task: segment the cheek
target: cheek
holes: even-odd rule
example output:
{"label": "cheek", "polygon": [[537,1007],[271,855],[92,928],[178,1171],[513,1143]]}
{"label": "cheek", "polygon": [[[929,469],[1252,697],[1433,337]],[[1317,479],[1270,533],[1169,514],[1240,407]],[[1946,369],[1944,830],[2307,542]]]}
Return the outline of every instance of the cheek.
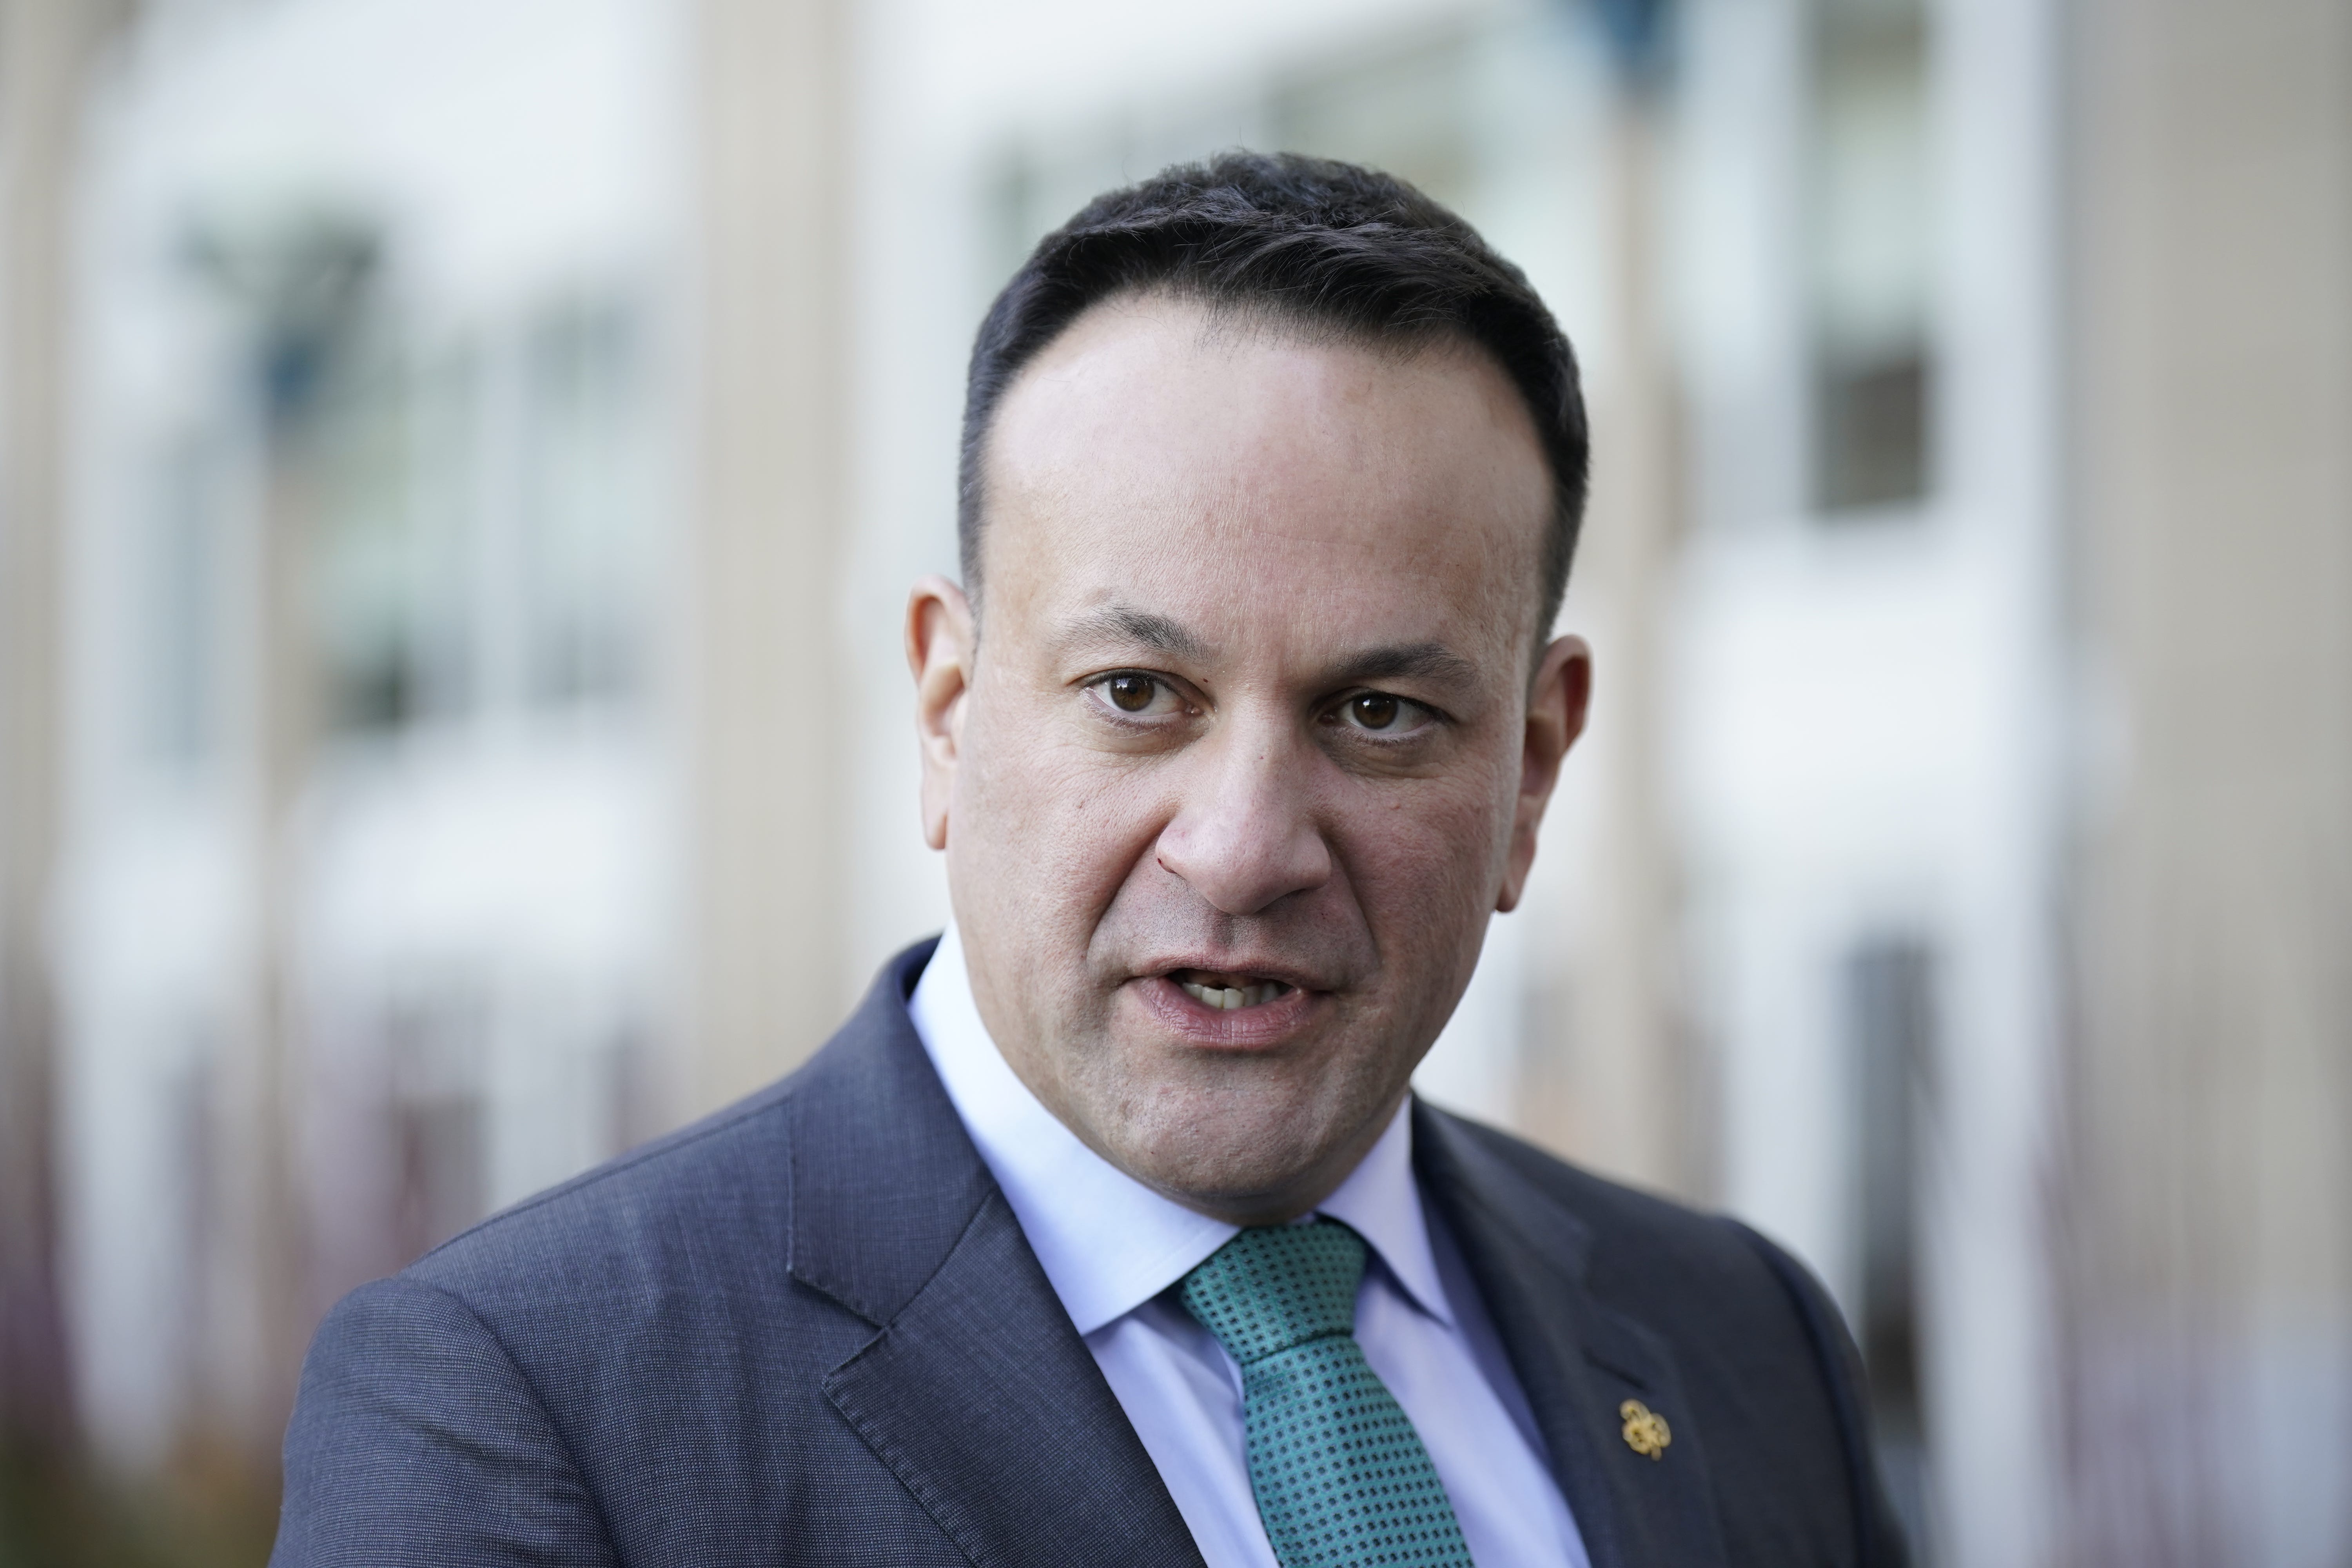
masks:
{"label": "cheek", "polygon": [[1056,741],[1041,726],[992,705],[980,705],[967,723],[964,765],[958,770],[951,809],[950,852],[980,875],[974,882],[999,909],[1016,910],[1028,928],[1039,931],[1076,923],[1091,927],[1155,838],[1158,826],[1145,793],[1133,788],[1126,768],[1108,764],[1102,752]]}
{"label": "cheek", "polygon": [[1345,813],[1348,872],[1383,949],[1432,952],[1475,941],[1500,889],[1510,838],[1515,794],[1496,784],[1488,768],[1380,791]]}

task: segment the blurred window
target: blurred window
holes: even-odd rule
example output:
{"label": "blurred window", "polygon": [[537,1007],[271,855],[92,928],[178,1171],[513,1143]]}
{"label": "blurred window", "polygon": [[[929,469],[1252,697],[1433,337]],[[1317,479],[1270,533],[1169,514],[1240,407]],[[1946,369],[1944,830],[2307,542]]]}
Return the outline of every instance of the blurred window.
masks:
{"label": "blurred window", "polygon": [[610,1157],[627,1151],[654,1135],[658,1129],[658,1088],[653,1078],[650,1044],[642,1030],[625,1026],[614,1029],[595,1056],[601,1062],[605,1103],[600,1157]]}
{"label": "blurred window", "polygon": [[1286,151],[1353,161],[1398,174],[1448,205],[1472,205],[1481,171],[1473,100],[1480,46],[1494,40],[1478,31],[1452,26],[1411,31],[1223,93],[1209,90],[1131,108],[1125,117],[1018,142],[1000,157],[988,189],[992,235],[984,279],[990,295],[1020,266],[1037,241],[1099,194],[1150,175],[1171,162],[1198,160],[1229,146]]}
{"label": "blurred window", "polygon": [[456,353],[419,369],[394,348],[361,355],[324,401],[318,415],[314,630],[323,660],[329,727],[341,734],[394,731],[464,710],[472,673],[468,547],[476,528],[475,367],[470,355]]}
{"label": "blurred window", "polygon": [[526,689],[532,702],[562,704],[626,697],[639,680],[641,616],[650,560],[646,526],[649,492],[639,328],[633,313],[619,301],[574,300],[550,311],[531,325],[525,341],[521,522]]}
{"label": "blurred window", "polygon": [[1930,204],[1926,19],[1919,0],[1814,0],[1809,277],[1815,441],[1813,489],[1818,510],[1830,518],[1923,500],[1931,481]]}
{"label": "blurred window", "polygon": [[194,434],[171,447],[157,466],[150,511],[150,536],[139,564],[143,612],[135,620],[143,657],[137,660],[147,751],[159,763],[179,770],[201,765],[217,744],[220,618],[222,461],[216,443]]}
{"label": "blurred window", "polygon": [[203,1029],[191,1029],[184,1043],[184,1061],[163,1081],[166,1166],[176,1211],[172,1215],[175,1272],[171,1289],[180,1307],[173,1322],[175,1370],[181,1397],[196,1408],[212,1390],[205,1386],[220,1348],[215,1341],[223,1327],[210,1273],[217,1265],[222,1238],[222,1184],[219,1091],[212,1037]]}
{"label": "blurred window", "polygon": [[1283,150],[1360,163],[1402,177],[1448,205],[1466,205],[1474,193],[1476,164],[1468,100],[1473,64],[1470,38],[1457,32],[1398,42],[1289,77],[1276,85],[1267,109],[1273,145]]}
{"label": "blurred window", "polygon": [[1881,934],[1859,942],[1846,958],[1843,987],[1856,1119],[1854,1182],[1860,1284],[1856,1327],[1868,1373],[1881,1462],[1912,1545],[1914,1564],[1925,1563],[1926,1458],[1921,1383],[1919,1245],[1922,1159],[1932,1110],[1932,1061],[1937,1034],[1934,953],[1925,941],[1908,934]]}
{"label": "blurred window", "polygon": [[982,279],[987,290],[983,305],[1025,260],[1039,239],[1069,218],[1093,196],[1139,177],[1129,168],[1124,138],[1118,127],[1093,127],[1091,134],[1082,132],[1054,139],[1051,143],[1019,143],[1003,150],[989,190],[992,250]]}
{"label": "blurred window", "polygon": [[397,1254],[405,1263],[457,1234],[483,1216],[484,1208],[483,1107],[477,1097],[451,1095],[395,1101],[393,1133],[398,1171],[394,1226]]}
{"label": "blurred window", "polygon": [[649,525],[654,481],[638,314],[620,299],[566,299],[509,327],[434,353],[399,342],[354,355],[317,419],[320,469],[317,626],[328,678],[330,728],[341,734],[382,733],[493,708],[567,706],[625,700],[639,688],[653,559]]}
{"label": "blurred window", "polygon": [[488,1042],[487,1009],[478,994],[459,987],[391,1007],[384,1018],[389,1084],[387,1106],[393,1170],[391,1229],[396,1255],[404,1264],[476,1223],[488,1210],[487,1117],[480,1079]]}

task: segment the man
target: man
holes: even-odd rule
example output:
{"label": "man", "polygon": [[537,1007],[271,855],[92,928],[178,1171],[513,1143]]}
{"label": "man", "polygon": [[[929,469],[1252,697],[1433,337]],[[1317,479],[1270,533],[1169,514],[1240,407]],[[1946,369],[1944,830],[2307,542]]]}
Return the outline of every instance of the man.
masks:
{"label": "man", "polygon": [[498,1217],[338,1307],[318,1334],[289,1436],[278,1563],[1463,1564],[1879,1564],[1895,1560],[1872,1472],[1854,1358],[1834,1312],[1802,1270],[1750,1231],[1615,1187],[1411,1099],[1408,1079],[1469,981],[1489,915],[1518,900],[1561,761],[1582,725],[1591,666],[1577,638],[1550,639],[1582,502],[1587,439],[1570,351],[1525,279],[1451,215],[1395,181],[1335,163],[1233,155],[1100,198],[1040,247],[991,311],[972,359],[961,498],[964,584],[919,584],[908,616],[929,842],[947,852],[955,925],[888,965],[864,1007],[803,1071],[719,1115]]}

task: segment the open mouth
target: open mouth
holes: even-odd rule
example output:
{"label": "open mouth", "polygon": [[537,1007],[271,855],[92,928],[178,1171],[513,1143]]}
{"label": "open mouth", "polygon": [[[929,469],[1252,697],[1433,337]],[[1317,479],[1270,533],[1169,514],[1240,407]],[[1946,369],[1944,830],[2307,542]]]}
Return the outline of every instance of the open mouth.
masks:
{"label": "open mouth", "polygon": [[1169,977],[1191,996],[1211,1009],[1234,1010],[1261,1005],[1288,994],[1296,987],[1283,982],[1252,975],[1188,969],[1172,972]]}

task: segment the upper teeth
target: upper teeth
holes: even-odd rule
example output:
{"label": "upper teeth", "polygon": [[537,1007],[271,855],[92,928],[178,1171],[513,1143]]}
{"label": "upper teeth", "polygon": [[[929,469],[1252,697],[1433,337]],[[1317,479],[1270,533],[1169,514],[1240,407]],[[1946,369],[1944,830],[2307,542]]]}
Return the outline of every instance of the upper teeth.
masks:
{"label": "upper teeth", "polygon": [[1276,982],[1260,982],[1239,987],[1219,987],[1187,980],[1179,983],[1188,994],[1208,1006],[1223,1009],[1234,1009],[1259,1005],[1270,1001],[1288,988],[1285,984]]}

